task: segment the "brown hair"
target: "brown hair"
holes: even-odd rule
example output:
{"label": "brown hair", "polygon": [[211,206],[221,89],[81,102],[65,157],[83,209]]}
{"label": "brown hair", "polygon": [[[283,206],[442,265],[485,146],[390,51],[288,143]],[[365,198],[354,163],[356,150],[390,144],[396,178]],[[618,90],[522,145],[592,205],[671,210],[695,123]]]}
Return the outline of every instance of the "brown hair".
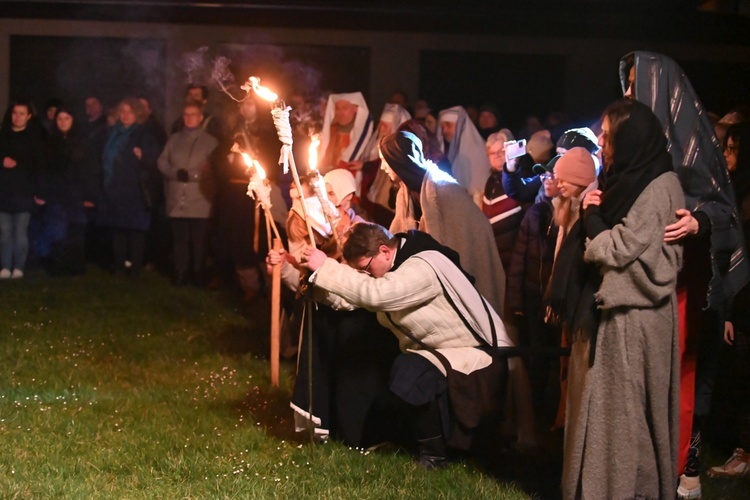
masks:
{"label": "brown hair", "polygon": [[147,118],[145,107],[139,99],[132,97],[127,97],[120,101],[121,102],[117,105],[118,121],[119,119],[119,114],[120,110],[123,105],[128,105],[134,113],[136,119],[136,123],[141,124],[145,122]]}
{"label": "brown hair", "polygon": [[352,262],[363,257],[370,257],[376,255],[381,245],[385,245],[391,248],[395,248],[398,240],[384,227],[374,223],[364,222],[359,222],[351,227],[346,234],[346,240],[343,246],[343,257],[348,262]]}
{"label": "brown hair", "polygon": [[[604,149],[611,144],[613,152],[616,138],[623,123],[629,119],[635,101],[631,99],[620,99],[609,105],[604,111],[602,115],[602,123],[605,117],[609,119],[609,130],[608,135],[604,137],[605,143],[602,149]],[[609,165],[605,165],[605,168],[609,169]]]}

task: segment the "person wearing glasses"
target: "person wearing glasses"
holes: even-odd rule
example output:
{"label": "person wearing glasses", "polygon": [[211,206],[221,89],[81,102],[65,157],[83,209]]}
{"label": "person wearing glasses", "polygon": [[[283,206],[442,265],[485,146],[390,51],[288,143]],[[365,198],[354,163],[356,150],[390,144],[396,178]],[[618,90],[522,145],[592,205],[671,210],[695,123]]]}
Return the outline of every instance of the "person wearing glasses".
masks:
{"label": "person wearing glasses", "polygon": [[434,348],[447,359],[453,369],[467,374],[490,365],[493,359],[485,350],[491,343],[491,330],[495,330],[498,347],[513,346],[498,315],[473,286],[472,279],[461,266],[459,255],[451,249],[440,244],[426,233],[415,231],[394,235],[378,224],[361,222],[352,227],[343,248],[344,264],[330,258],[320,250],[309,248],[303,252],[303,266],[314,272],[309,279],[320,299],[338,309],[363,308],[377,312],[377,320],[397,337],[402,354],[397,357],[391,369],[390,390],[399,400],[412,424],[412,432],[419,445],[419,464],[427,469],[442,468],[447,462],[446,445],[451,422],[444,365],[424,346]]}
{"label": "person wearing glasses", "polygon": [[[734,396],[731,400],[731,418],[735,425],[731,426],[732,436],[738,446],[724,464],[711,467],[707,470],[707,476],[714,478],[740,478],[750,474],[750,318],[747,311],[750,306],[750,285],[746,285],[736,295],[726,320],[724,338],[736,363],[737,371],[729,373],[736,376],[722,379],[720,383],[727,383],[733,385],[736,392],[730,393]],[[743,228],[746,246],[750,245],[750,123],[744,122],[729,126],[724,141],[724,156],[731,179]],[[715,358],[714,373],[719,371],[719,356],[717,351]]]}

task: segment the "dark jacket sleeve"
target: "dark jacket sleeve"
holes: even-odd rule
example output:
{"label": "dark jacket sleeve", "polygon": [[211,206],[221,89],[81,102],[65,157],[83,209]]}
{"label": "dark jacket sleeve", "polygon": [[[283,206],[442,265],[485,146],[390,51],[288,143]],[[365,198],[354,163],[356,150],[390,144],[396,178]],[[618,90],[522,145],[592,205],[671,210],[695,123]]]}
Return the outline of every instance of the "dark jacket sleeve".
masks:
{"label": "dark jacket sleeve", "polygon": [[525,215],[520,225],[518,234],[512,251],[511,262],[509,267],[507,280],[508,284],[506,295],[508,309],[511,313],[524,312],[524,291],[525,289],[524,278],[526,274],[527,255],[529,240],[530,225],[533,218],[534,210],[529,210]]}
{"label": "dark jacket sleeve", "polygon": [[533,164],[533,160],[530,155],[524,155],[518,159],[518,167],[515,172],[509,172],[506,165],[503,166],[502,182],[505,193],[511,198],[520,203],[533,203],[542,185],[540,177],[533,174],[532,170]]}

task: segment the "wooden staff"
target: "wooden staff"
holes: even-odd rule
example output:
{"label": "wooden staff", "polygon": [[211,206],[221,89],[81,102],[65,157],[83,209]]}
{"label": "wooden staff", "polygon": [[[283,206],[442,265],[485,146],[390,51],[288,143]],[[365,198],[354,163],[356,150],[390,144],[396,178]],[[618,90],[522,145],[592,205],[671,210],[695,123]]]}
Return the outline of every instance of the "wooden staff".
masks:
{"label": "wooden staff", "polygon": [[[273,265],[272,276],[271,315],[271,357],[270,361],[271,373],[271,384],[274,388],[279,386],[280,341],[281,298],[281,272],[282,262]],[[280,239],[274,237],[273,242],[273,250],[278,252],[282,250],[283,246]]]}

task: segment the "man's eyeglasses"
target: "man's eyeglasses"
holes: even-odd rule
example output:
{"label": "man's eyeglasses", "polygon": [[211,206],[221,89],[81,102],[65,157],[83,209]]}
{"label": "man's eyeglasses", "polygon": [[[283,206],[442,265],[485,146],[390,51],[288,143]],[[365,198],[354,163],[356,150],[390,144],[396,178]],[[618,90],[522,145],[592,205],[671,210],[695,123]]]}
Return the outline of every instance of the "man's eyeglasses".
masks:
{"label": "man's eyeglasses", "polygon": [[548,173],[541,174],[540,177],[543,182],[549,180],[555,180],[555,177],[554,172],[546,172]]}
{"label": "man's eyeglasses", "polygon": [[361,269],[358,269],[359,272],[364,274],[371,275],[371,274],[369,271],[369,269],[372,263],[375,256],[375,255],[371,257],[367,264],[365,268]]}

